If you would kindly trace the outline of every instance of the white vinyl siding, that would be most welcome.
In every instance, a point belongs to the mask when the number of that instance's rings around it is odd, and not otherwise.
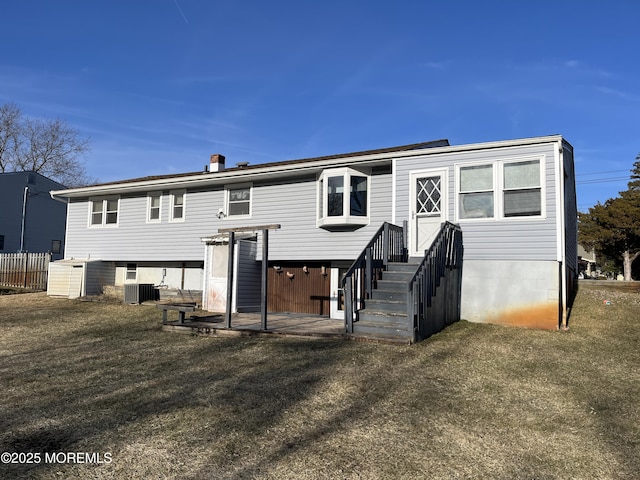
[[[353,230],[332,232],[317,228],[317,177],[313,175],[277,182],[255,183],[252,188],[252,218],[228,216],[219,220],[216,213],[225,200],[225,189],[221,186],[207,190],[186,190],[189,212],[184,222],[146,223],[147,209],[147,194],[124,196],[120,199],[119,228],[107,231],[86,228],[87,200],[72,199],[69,204],[67,257],[84,258],[88,257],[123,262],[163,261],[202,261],[204,257],[204,245],[200,240],[215,233],[219,228],[242,227],[257,225],[278,224],[282,227],[269,233],[269,260],[352,260],[357,257],[380,225],[391,218],[391,173],[373,173],[370,178],[370,201],[368,207],[370,224]],[[258,259],[262,253],[258,244]]]
[[[411,209],[409,203],[410,171],[423,169],[426,163],[433,169],[441,168],[448,170],[449,192],[456,192],[449,195],[448,202],[448,218],[455,222],[459,222],[462,227],[466,259],[491,260],[557,260],[558,232],[556,222],[557,216],[556,181],[554,156],[559,144],[555,142],[540,144],[489,148],[448,153],[425,154],[396,160],[395,189],[396,193],[395,214],[395,224],[402,225],[403,220],[410,220]],[[541,193],[541,215],[504,218],[496,215],[488,219],[461,219],[459,215],[459,199],[460,189],[458,177],[460,167],[527,161],[540,159]],[[501,186],[499,175],[494,170],[494,186]],[[502,203],[501,195],[496,194],[495,199],[496,206]]]

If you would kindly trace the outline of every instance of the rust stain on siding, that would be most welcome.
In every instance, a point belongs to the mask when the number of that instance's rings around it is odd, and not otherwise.
[[[559,307],[557,303],[546,303],[544,304],[535,304],[507,309],[499,312],[487,318],[487,323],[491,323],[529,328],[553,330],[558,330],[559,314]]]

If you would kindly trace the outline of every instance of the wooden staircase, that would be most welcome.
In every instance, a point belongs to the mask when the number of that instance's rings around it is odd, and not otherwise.
[[[408,262],[405,233],[406,225],[399,227],[387,223],[383,224],[363,251],[343,276],[342,285],[345,297],[345,332],[355,337],[397,343],[414,343],[438,332],[460,318],[460,298],[462,275],[462,259],[463,255],[462,232],[459,226],[445,222],[424,256]]]
[[[381,278],[376,281],[376,288],[372,290],[371,297],[365,301],[365,308],[359,311],[357,320],[353,325],[353,334],[360,337],[403,343],[410,343],[413,339],[413,329],[409,327],[407,312],[407,284],[416,271],[417,264],[390,262],[386,271],[381,272]]]

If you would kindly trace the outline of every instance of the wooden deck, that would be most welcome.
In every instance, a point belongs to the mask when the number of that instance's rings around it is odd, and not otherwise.
[[[194,315],[186,317],[182,324],[176,319],[162,324],[162,330],[175,333],[221,337],[226,336],[272,336],[322,338],[329,338],[395,344],[407,344],[407,342],[390,339],[373,338],[345,333],[345,326],[343,320],[330,319],[329,317],[290,313],[268,313],[267,330],[261,330],[261,315],[257,313],[241,313],[232,315],[231,329],[225,328],[224,314],[208,314],[208,312],[196,311]]]
[[[241,313],[232,315],[231,329],[225,328],[224,314],[207,314],[207,312],[196,312],[196,314],[186,318],[182,325],[179,320],[169,321],[162,325],[163,330],[179,333],[219,336],[277,335],[286,336],[329,337],[345,337],[344,321],[332,319],[325,316],[311,316],[302,314],[280,313],[268,313],[267,330],[261,331],[261,317],[259,313]]]

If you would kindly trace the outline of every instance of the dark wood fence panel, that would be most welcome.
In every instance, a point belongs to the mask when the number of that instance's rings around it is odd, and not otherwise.
[[[0,255],[0,286],[32,289],[33,290],[46,290],[47,286],[48,267],[52,256],[48,253],[6,253]]]

